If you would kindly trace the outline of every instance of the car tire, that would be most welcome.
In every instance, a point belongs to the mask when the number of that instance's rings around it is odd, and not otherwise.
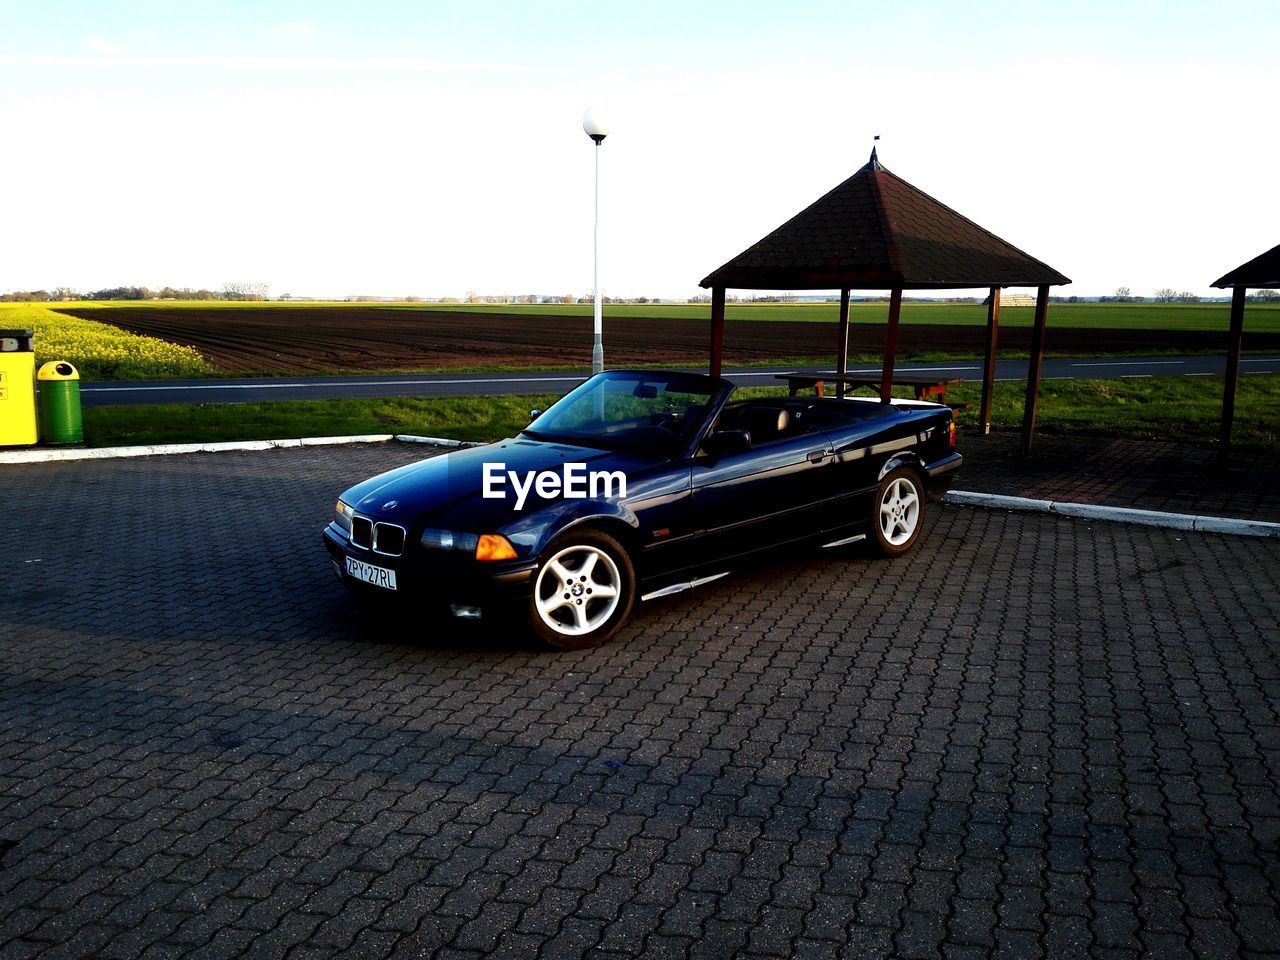
[[[891,558],[903,556],[913,548],[923,529],[926,509],[926,491],[920,475],[910,467],[900,466],[884,476],[877,487],[871,506],[868,542],[876,554]]]
[[[636,580],[633,564],[627,551],[618,540],[599,530],[586,529],[569,531],[556,538],[540,555],[528,604],[528,616],[533,632],[545,644],[558,650],[579,650],[593,647],[612,637],[629,618],[635,602]],[[607,596],[601,596],[604,590],[613,591]]]

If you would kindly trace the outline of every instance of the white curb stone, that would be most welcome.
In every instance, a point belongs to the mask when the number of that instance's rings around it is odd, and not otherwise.
[[[454,448],[466,448],[486,445],[480,442],[468,441],[461,441],[453,439],[413,435],[395,435],[394,439],[399,442],[426,444]]]
[[[361,435],[265,440],[148,445],[92,448],[29,448],[17,450],[0,451],[0,464],[14,464],[123,458],[212,452],[259,451],[271,449],[388,442],[392,441],[455,448],[482,446],[479,442],[414,435],[371,434]]]
[[[59,449],[35,448],[0,452],[0,464],[11,464],[122,458],[211,452],[258,451],[281,448],[388,442],[395,439],[394,435],[385,434],[334,437],[174,444],[146,445],[118,447]]]
[[[1183,514],[1099,505],[1064,502],[954,490],[947,493],[943,498],[944,502],[967,506],[1054,514],[1080,519],[1138,524],[1178,530],[1261,537],[1280,537],[1280,523],[1200,515]]]

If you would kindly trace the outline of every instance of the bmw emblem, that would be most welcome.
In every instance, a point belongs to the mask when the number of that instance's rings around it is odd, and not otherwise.
[[[395,508],[398,504],[398,500],[390,500],[383,504],[382,509],[386,510],[390,510]]]

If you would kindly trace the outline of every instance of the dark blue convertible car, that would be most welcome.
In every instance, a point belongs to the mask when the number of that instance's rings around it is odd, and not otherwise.
[[[592,377],[540,414],[515,438],[438,456],[366,480],[342,494],[323,540],[342,582],[365,593],[408,596],[415,602],[438,601],[459,618],[488,617],[522,603],[535,633],[551,646],[573,649],[595,645],[618,631],[638,601],[679,591],[724,575],[741,557],[783,545],[835,545],[864,539],[883,556],[901,556],[913,547],[923,528],[926,503],[944,493],[961,462],[950,408],[926,402],[799,397],[736,398],[730,381],[678,372],[612,371]]]

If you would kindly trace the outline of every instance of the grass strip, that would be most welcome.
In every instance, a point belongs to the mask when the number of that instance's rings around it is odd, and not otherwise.
[[[392,432],[486,441],[512,435],[527,423],[530,409],[544,408],[556,399],[555,393],[487,397],[355,399],[255,403],[97,407],[85,409],[86,438],[94,446],[325,436]],[[1113,380],[1067,380],[1043,382],[1037,428],[1044,433],[1174,441],[1207,444],[1216,441],[1222,394],[1222,379],[1215,377],[1173,377]],[[1234,438],[1240,448],[1280,456],[1280,373],[1242,376],[1237,402]],[[1013,428],[1020,425],[1025,383],[1013,380],[996,384],[992,419],[997,427]],[[981,384],[967,383],[951,388],[949,401],[978,404]],[[956,415],[961,431],[977,425],[976,407]],[[779,388],[755,388],[741,392],[746,395],[775,395],[785,392]]]

